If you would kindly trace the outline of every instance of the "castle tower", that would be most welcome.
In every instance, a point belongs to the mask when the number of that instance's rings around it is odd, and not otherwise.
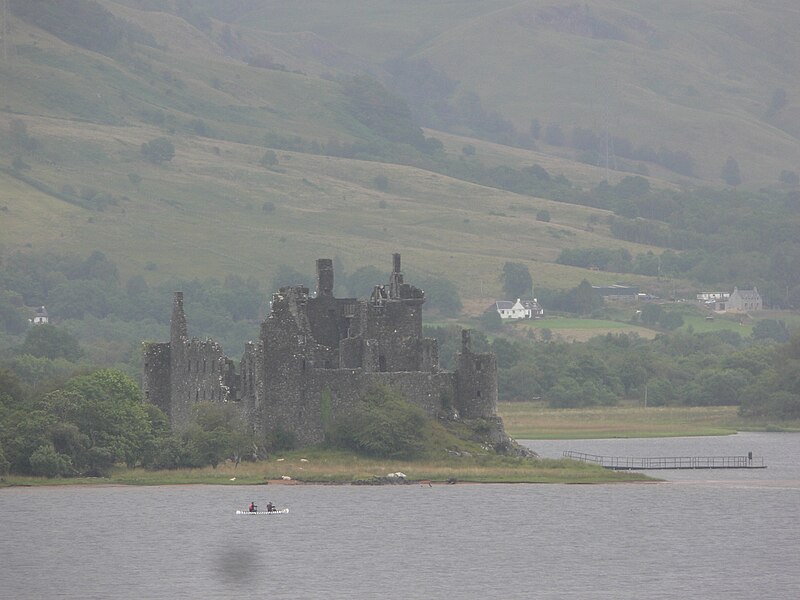
[[[400,298],[400,289],[403,283],[403,275],[401,271],[401,255],[398,253],[393,253],[393,269],[390,280],[389,298],[394,299]]]
[[[496,416],[497,404],[497,368],[494,354],[488,353],[474,353],[472,349],[470,330],[462,330],[462,350],[457,356],[457,396],[456,407],[465,418],[488,418]]]
[[[334,281],[334,273],[332,260],[321,258],[317,260],[317,297],[333,297]]]
[[[187,338],[187,326],[183,303],[183,291],[176,291],[174,294],[173,306],[170,329],[170,342],[174,344],[183,338]]]

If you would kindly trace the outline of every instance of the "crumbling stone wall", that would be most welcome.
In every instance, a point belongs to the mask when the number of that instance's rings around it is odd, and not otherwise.
[[[487,418],[496,416],[497,398],[497,373],[496,358],[494,354],[472,352],[470,331],[464,330],[462,334],[462,350],[456,357],[457,369],[456,408],[464,418]]]
[[[171,386],[170,367],[171,363],[170,350],[170,343],[156,343],[144,342],[143,347],[143,383],[142,388],[144,400],[155,405],[169,416],[171,412]]]
[[[399,254],[394,255],[390,283],[376,286],[369,300],[338,299],[333,296],[333,271],[330,259],[317,260],[317,294],[312,297],[304,286],[285,287],[273,296],[271,311],[262,324],[259,339],[246,345],[238,370],[216,342],[188,338],[182,292],[175,293],[169,343],[145,344],[144,400],[155,403],[168,414],[174,427],[184,426],[190,420],[192,407],[199,402],[232,402],[255,431],[262,434],[279,429],[293,433],[300,444],[314,444],[323,440],[326,421],[352,410],[373,385],[389,385],[433,417],[443,409],[454,410],[468,418],[496,416],[497,372],[494,355],[472,352],[469,334],[465,331],[455,372],[440,371],[437,340],[422,337],[422,290],[403,282]]]

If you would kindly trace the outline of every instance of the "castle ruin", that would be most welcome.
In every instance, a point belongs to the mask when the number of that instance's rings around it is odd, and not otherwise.
[[[189,423],[194,405],[201,402],[226,402],[232,404],[258,435],[276,431],[290,432],[301,446],[323,442],[325,420],[350,410],[372,386],[384,385],[395,389],[411,402],[433,416],[455,409],[460,417],[496,419],[497,375],[495,355],[472,352],[469,331],[462,331],[462,346],[455,371],[445,371],[439,368],[437,340],[422,336],[422,310],[424,291],[404,282],[399,253],[393,255],[393,271],[387,284],[375,286],[368,300],[333,297],[334,275],[331,259],[317,259],[317,291],[313,296],[305,286],[282,287],[273,297],[270,314],[263,322],[258,340],[247,343],[238,368],[215,341],[188,337],[182,292],[175,292],[169,342],[144,344],[143,390],[145,400],[158,406],[168,415],[173,427],[179,428]]]

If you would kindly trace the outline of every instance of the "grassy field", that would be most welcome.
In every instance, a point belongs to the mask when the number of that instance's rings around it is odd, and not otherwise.
[[[223,464],[216,468],[188,469],[169,471],[152,471],[118,468],[107,477],[99,478],[51,479],[15,476],[6,476],[0,480],[0,487],[14,485],[118,484],[133,485],[203,484],[235,485],[311,483],[348,484],[359,481],[369,481],[398,471],[404,473],[408,480],[438,483],[456,482],[463,483],[567,483],[576,484],[644,481],[649,479],[637,473],[614,472],[592,465],[564,460],[541,459],[537,460],[490,456],[455,457],[439,460],[388,460],[369,459],[346,453],[308,450],[273,455],[267,460],[255,463]],[[292,478],[284,481],[283,476]]]
[[[602,319],[593,319],[557,317],[538,320],[526,320],[508,325],[503,331],[513,334],[523,334],[527,331],[532,330],[540,332],[545,329],[550,331],[552,338],[570,342],[574,341],[583,342],[593,337],[609,333],[616,334],[634,334],[646,339],[652,339],[659,332],[648,328],[617,321]]]
[[[726,435],[742,430],[785,430],[800,431],[800,422],[772,423],[747,421],[738,417],[736,406],[692,407],[633,407],[629,406],[573,409],[552,409],[537,403],[505,402],[499,404],[498,411],[503,418],[508,434],[517,439],[581,439],[694,436],[707,435]]]

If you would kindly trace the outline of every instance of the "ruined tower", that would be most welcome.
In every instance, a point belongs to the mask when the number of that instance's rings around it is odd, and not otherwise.
[[[470,330],[462,330],[462,346],[461,351],[457,356],[457,384],[456,407],[462,416],[466,418],[481,418],[492,417],[496,415],[497,398],[497,368],[495,355],[490,353],[474,353],[472,350]]]

